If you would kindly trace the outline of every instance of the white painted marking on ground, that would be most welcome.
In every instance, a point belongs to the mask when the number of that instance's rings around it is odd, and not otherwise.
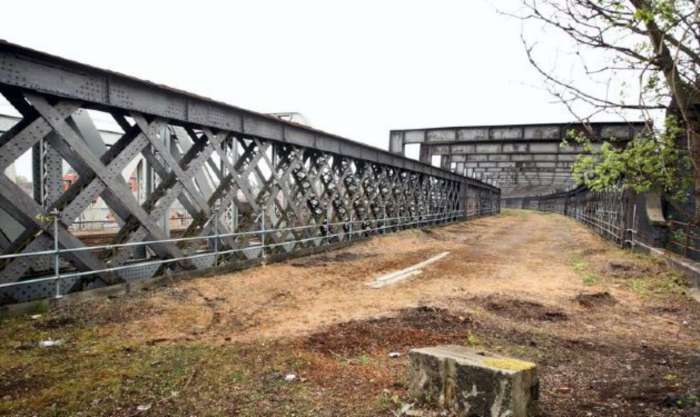
[[[376,281],[368,283],[367,285],[375,289],[381,288],[386,286],[391,285],[409,278],[415,275],[420,275],[423,271],[421,270],[411,270],[413,271],[408,271],[398,275],[394,276],[390,279],[382,281]]]
[[[422,273],[421,267],[422,268],[439,260],[447,256],[451,252],[443,252],[424,261],[407,268],[384,275],[377,278],[374,281],[366,284],[372,288],[380,288],[403,280],[415,275]]]

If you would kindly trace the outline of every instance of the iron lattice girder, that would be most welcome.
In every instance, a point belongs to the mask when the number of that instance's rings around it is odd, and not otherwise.
[[[170,234],[164,224],[175,201],[193,218],[183,236],[210,236],[215,230],[225,234],[257,230],[262,222],[268,230],[263,238],[273,245],[268,251],[284,253],[346,238],[351,220],[355,234],[400,224],[396,217],[424,218],[429,215],[450,215],[460,210],[479,215],[498,208],[499,190],[486,184],[319,131],[115,74],[0,43],[0,91],[22,115],[20,122],[0,136],[0,166],[4,170],[39,142],[75,170],[78,179],[53,198],[38,203],[5,175],[0,175],[0,207],[24,228],[22,232],[4,244],[4,254],[46,251],[53,247],[53,231],[47,215],[58,210],[58,241],[60,248],[81,250],[61,253],[61,269],[69,272],[106,270],[95,275],[104,285],[130,279],[132,273],[109,273],[110,268],[128,266],[136,257],[132,245],[147,241],[147,259],[178,259],[166,267],[177,270],[211,266],[215,260],[193,262],[187,256],[190,243],[166,241]],[[88,250],[71,227],[95,200],[103,199],[119,227],[111,243],[121,245],[110,250]],[[143,199],[137,199],[124,177],[124,170],[138,158],[142,158],[152,171],[155,185]],[[22,280],[29,274],[49,274],[28,257],[0,260],[0,283]],[[223,261],[261,256],[250,248],[252,237],[230,235],[213,243],[221,249],[243,249],[224,256]],[[106,145],[92,122],[94,109],[109,114],[123,131],[111,146]],[[0,288],[0,298],[17,300],[16,293]],[[157,272],[152,268],[139,276],[149,276]]]
[[[114,197],[106,191],[106,187],[89,169],[65,142],[53,135],[50,145],[57,149],[61,149],[59,153],[65,157],[77,171],[80,176],[78,180],[62,194],[54,204],[46,209],[43,215],[50,213],[55,209],[60,211],[61,223],[68,228],[88,206],[92,202],[100,195],[114,207]],[[139,132],[135,129],[130,129],[105,153],[102,159],[112,172],[121,172],[127,164],[147,143],[144,137],[134,139]],[[50,249],[54,243],[50,239],[42,235],[34,240],[30,240],[43,228],[37,223],[32,227],[27,227],[23,233],[14,241],[12,246],[5,253],[28,253]],[[23,275],[32,265],[32,258],[13,258],[0,272],[0,281],[5,282]],[[109,283],[115,282],[110,274],[102,279]]]

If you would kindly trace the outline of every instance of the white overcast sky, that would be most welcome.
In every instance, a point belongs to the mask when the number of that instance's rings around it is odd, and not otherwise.
[[[520,41],[520,21],[497,14],[496,9],[517,9],[519,0],[408,1],[306,1],[143,1],[41,1],[23,0],[3,3],[3,22],[0,36],[11,42],[196,93],[248,109],[264,112],[294,111],[303,113],[314,127],[387,149],[389,129],[457,125],[563,122],[573,117],[543,89],[541,78],[528,63]]]

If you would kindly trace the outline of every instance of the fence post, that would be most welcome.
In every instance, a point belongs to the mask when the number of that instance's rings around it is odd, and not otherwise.
[[[54,208],[51,213],[53,220],[54,253],[54,264],[55,286],[55,298],[62,298],[61,292],[60,271],[60,254],[58,234],[59,227],[58,229],[59,212],[57,208]]]

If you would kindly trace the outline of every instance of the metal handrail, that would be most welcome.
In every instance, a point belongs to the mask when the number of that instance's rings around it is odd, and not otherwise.
[[[324,224],[297,226],[285,228],[249,231],[220,234],[214,234],[190,237],[172,238],[157,240],[124,243],[101,245],[87,246],[76,248],[65,248],[57,250],[61,254],[85,251],[89,251],[105,249],[113,249],[123,247],[129,247],[155,245],[166,243],[173,243],[186,241],[205,240],[216,238],[220,239],[228,237],[251,236],[266,234],[274,232],[281,232],[323,227],[342,225],[366,222],[382,222],[420,217],[429,217],[443,214],[441,213],[416,216],[408,216],[389,218],[376,219],[354,220]],[[0,260],[23,257],[33,256],[50,255],[56,253],[54,249],[34,252],[9,254],[0,255]]]
[[[218,256],[261,249],[263,258],[265,248],[273,248],[292,244],[296,244],[323,239],[328,239],[365,233],[370,233],[393,228],[417,225],[433,222],[440,222],[451,219],[455,220],[466,213],[467,219],[470,215],[463,210],[445,213],[433,213],[429,214],[388,218],[357,220],[318,225],[308,225],[289,228],[271,229],[265,229],[263,224],[262,230],[254,231],[208,235],[204,236],[147,241],[108,245],[102,245],[78,248],[60,249],[57,242],[57,215],[54,219],[54,250],[47,250],[28,253],[10,254],[0,256],[3,259],[32,256],[54,255],[54,262],[55,270],[53,276],[32,279],[8,283],[0,283],[0,288],[4,288],[34,283],[56,281],[56,297],[61,298],[60,284],[62,280],[87,276],[102,273],[115,272],[135,268],[167,264],[180,261],[215,256],[214,265],[218,265]],[[325,227],[350,224],[349,231],[267,244],[261,238],[261,244],[242,248],[234,248],[221,251],[216,244],[214,250],[175,258],[163,259],[135,263],[96,270],[65,273],[61,274],[58,264],[61,254],[85,250],[109,249],[118,247],[134,246],[202,239],[201,240],[213,239],[217,241],[223,237],[253,235],[259,235],[263,237],[268,234],[298,229]],[[414,219],[407,222],[357,230],[352,230],[352,224],[366,222],[385,222],[406,219]],[[490,214],[498,210],[494,207],[484,210],[479,210],[475,215]]]

